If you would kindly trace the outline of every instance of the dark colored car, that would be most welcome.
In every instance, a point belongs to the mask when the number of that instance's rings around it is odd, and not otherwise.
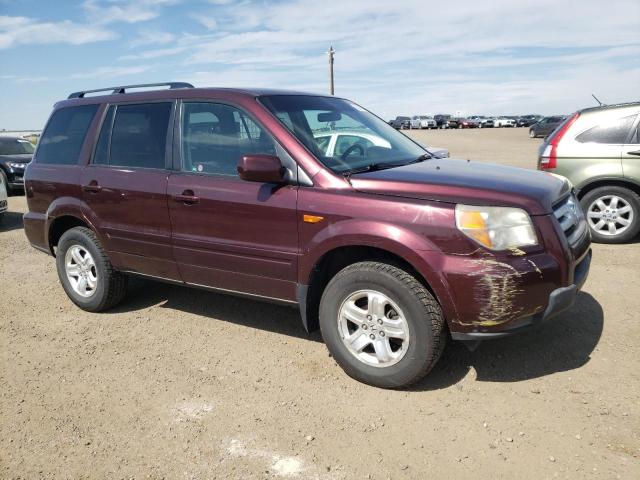
[[[525,116],[518,117],[516,121],[516,126],[519,127],[529,127],[540,121],[543,117],[539,115],[523,115]]]
[[[559,125],[564,121],[566,117],[562,116],[550,116],[543,118],[539,121],[531,126],[529,130],[529,136],[532,138],[545,137],[555,130],[555,128]]]
[[[448,121],[448,128],[456,129],[471,128],[477,128],[478,124],[474,121],[469,119],[463,118],[455,118]]]
[[[452,117],[451,115],[445,114],[438,114],[434,116],[437,126],[437,128],[441,129],[445,129],[449,127],[448,126],[449,122]]]
[[[27,140],[17,137],[0,137],[0,176],[2,176],[8,195],[23,188],[23,180],[25,169],[31,160],[34,152],[34,146]]]
[[[397,116],[395,119],[389,122],[390,125],[397,130],[408,129],[412,128],[411,127],[411,118],[406,116]]]
[[[303,326],[309,331],[319,328],[331,354],[349,375],[366,383],[389,388],[409,385],[427,374],[439,358],[448,338],[473,342],[500,337],[538,325],[571,306],[588,273],[591,255],[588,227],[566,179],[536,171],[466,161],[432,158],[424,148],[363,108],[344,98],[269,90],[197,89],[185,84],[170,84],[170,89],[129,93],[129,87],[118,87],[110,94],[88,96],[82,91],[55,105],[26,176],[28,211],[24,216],[25,233],[34,247],[55,256],[60,283],[71,300],[84,310],[100,313],[124,299],[129,275],[140,275],[168,282],[299,306]],[[352,141],[344,148],[327,148],[324,132],[356,130],[373,141]]]

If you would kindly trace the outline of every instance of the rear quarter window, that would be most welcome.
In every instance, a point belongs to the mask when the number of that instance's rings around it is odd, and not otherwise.
[[[587,130],[576,137],[576,141],[583,143],[621,144],[625,143],[637,115],[633,115],[614,120],[600,125],[595,126]]]
[[[93,118],[98,108],[98,104],[63,108],[54,112],[39,143],[36,156],[36,162],[44,164],[77,164],[79,155],[87,132]]]

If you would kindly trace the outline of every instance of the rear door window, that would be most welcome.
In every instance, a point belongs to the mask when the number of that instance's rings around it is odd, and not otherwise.
[[[137,104],[116,105],[111,134],[111,142],[107,149],[108,161],[104,161],[103,153],[105,149],[105,143],[109,141],[100,137],[96,154],[101,154],[96,160],[114,166],[136,168],[143,168],[164,169],[166,165],[166,153],[167,135],[172,106],[169,102]],[[105,130],[103,127],[102,137]]]
[[[115,106],[110,106],[106,115],[103,121],[94,156],[93,161],[94,164],[98,164],[107,165],[109,162],[109,158],[110,138],[113,121],[115,110]]]
[[[583,143],[620,144],[624,144],[629,134],[637,115],[633,115],[614,120],[591,128],[582,133],[576,137],[576,141]]]
[[[78,163],[78,158],[90,124],[98,108],[98,104],[63,108],[56,111],[51,117],[38,145],[36,159],[37,163],[48,164],[63,164],[70,165]]]

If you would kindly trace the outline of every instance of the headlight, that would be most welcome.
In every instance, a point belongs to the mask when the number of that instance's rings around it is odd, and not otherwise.
[[[459,230],[471,239],[492,250],[504,250],[523,246],[536,245],[538,241],[529,215],[523,210],[518,208],[473,206],[458,204],[455,209],[456,225]]]
[[[17,163],[9,162],[9,166],[12,168],[19,169],[24,169],[27,165],[27,163]]]

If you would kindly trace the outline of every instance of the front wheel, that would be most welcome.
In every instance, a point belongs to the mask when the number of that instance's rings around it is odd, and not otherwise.
[[[536,136],[535,131],[531,130],[529,132],[529,137],[532,138],[536,138]]]
[[[640,196],[634,192],[623,187],[613,186],[603,186],[595,189],[587,193],[581,200],[581,205],[586,215],[588,224],[591,230],[593,240],[598,243],[624,243],[632,240],[640,231]]]
[[[323,293],[320,305],[320,326],[323,338],[329,350],[337,362],[349,376],[365,383],[384,388],[396,388],[405,387],[418,381],[428,374],[440,357],[446,342],[446,331],[444,318],[439,304],[427,289],[414,277],[405,271],[392,265],[376,262],[361,262],[346,267],[333,277]]]
[[[92,312],[97,312],[109,309],[119,303],[125,295],[127,286],[127,276],[117,271],[113,267],[94,232],[90,229],[85,227],[76,227],[67,231],[61,236],[56,253],[56,263],[59,279],[68,297],[81,309]]]

